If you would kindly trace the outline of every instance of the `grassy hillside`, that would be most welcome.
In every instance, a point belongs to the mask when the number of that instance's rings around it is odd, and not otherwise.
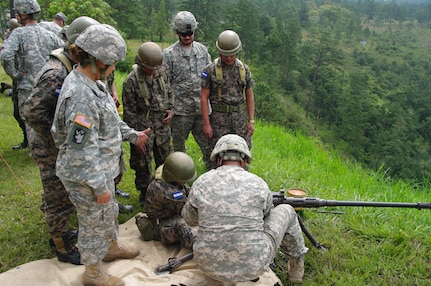
[[[431,226],[431,210],[373,208],[355,207],[335,207],[304,210],[305,224],[316,239],[327,247],[327,251],[317,250],[306,238],[306,242],[310,250],[306,258],[306,265],[304,285],[429,285],[430,277],[430,263],[431,239],[429,235]],[[299,188],[306,190],[309,197],[317,197],[325,199],[372,201],[388,201],[407,202],[430,201],[429,190],[397,181],[388,181],[383,174],[362,169],[359,165],[343,161],[336,153],[315,139],[298,133],[285,132],[282,128],[257,122],[252,151],[253,161],[248,170],[264,178],[272,190]],[[12,115],[12,101],[0,94],[0,118],[1,122],[0,157],[0,250],[0,273],[19,265],[33,260],[55,257],[54,251],[48,245],[49,235],[39,208],[42,189],[37,168],[29,156],[28,150],[11,151],[11,146],[22,141],[20,131]],[[129,167],[120,185],[123,190],[130,192],[132,196],[129,200],[119,199],[124,203],[134,204],[136,212],[141,211],[138,202],[138,193],[134,187],[134,173]],[[191,138],[187,144],[190,153],[197,163],[199,174],[205,169],[196,144]],[[285,261],[280,255],[277,260],[277,272],[282,280],[287,281],[284,269]],[[119,221],[124,222],[135,214],[122,214]],[[125,153],[128,158],[128,145],[124,144]]]

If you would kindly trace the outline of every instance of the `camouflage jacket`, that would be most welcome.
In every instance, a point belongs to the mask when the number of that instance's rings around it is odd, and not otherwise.
[[[28,124],[39,133],[44,134],[51,137],[50,131],[52,124],[57,102],[64,80],[68,74],[68,70],[60,60],[54,56],[50,56],[50,58],[36,76],[35,85],[30,96],[26,101],[24,107],[24,114]],[[64,54],[70,59],[67,52],[63,51]],[[72,59],[70,61],[72,66],[73,64]]]
[[[198,235],[193,247],[194,251],[194,258],[204,272],[223,281],[248,281],[259,277],[266,269],[271,252],[266,234],[264,232],[264,218],[270,211],[273,206],[272,195],[267,185],[262,179],[238,166],[223,165],[200,176],[193,184],[187,201],[182,211],[182,216],[189,226],[199,226]]]
[[[218,87],[219,83],[217,82],[215,68],[215,63],[213,62],[206,67],[202,73],[201,87],[204,88],[210,89],[210,95],[209,99],[211,104],[228,105],[238,105],[245,103],[244,90],[244,83],[241,79],[240,70],[240,65],[237,60],[232,67],[228,66],[220,60],[216,63],[222,66],[222,97],[220,101],[218,94]],[[250,68],[244,63],[245,73],[245,89],[251,88],[255,83],[251,76]]]
[[[187,55],[183,49],[182,49],[179,41],[178,41],[163,51],[164,62],[170,85],[174,92],[176,115],[195,115],[196,113],[200,113],[200,76],[203,69],[211,62],[211,58],[206,47],[198,42],[193,42],[192,47],[191,56]]]
[[[42,68],[48,59],[50,51],[62,47],[64,43],[57,35],[41,27],[37,24],[29,24],[23,27],[17,28],[14,31],[4,43],[0,56],[0,60],[3,62],[6,73],[15,80],[17,81],[17,89],[32,90],[35,76]],[[17,62],[17,66],[15,66],[15,58]]]
[[[148,186],[144,203],[144,209],[150,219],[164,219],[182,215],[181,214],[181,211],[186,201],[188,192],[189,192],[189,187],[186,185],[183,187],[157,179],[153,179],[149,186]]]
[[[56,145],[59,150],[56,167],[56,173],[59,178],[84,184],[90,187],[97,196],[109,189],[106,184],[119,174],[120,158],[122,151],[122,140],[127,140],[135,144],[139,133],[122,121],[118,115],[114,101],[102,81],[93,81],[74,69],[65,80],[58,101],[51,132]]]
[[[131,71],[123,83],[122,97],[123,103],[123,119],[129,126],[138,130],[143,130],[151,126],[143,126],[146,116],[158,114],[161,120],[163,118],[166,110],[170,110],[174,111],[173,102],[173,95],[172,90],[167,83],[166,74],[163,68],[159,68],[153,76],[152,81],[145,75],[142,69],[138,67],[139,77],[140,80],[144,80],[147,87],[148,95],[148,100],[149,106],[146,105],[146,101],[141,93],[140,88],[139,81],[134,71]],[[161,80],[166,84],[162,87],[159,80]]]

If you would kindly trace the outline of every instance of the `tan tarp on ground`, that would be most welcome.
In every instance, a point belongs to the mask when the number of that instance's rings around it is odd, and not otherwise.
[[[108,273],[122,278],[127,285],[165,285],[169,286],[174,285],[181,285],[194,286],[215,285],[207,283],[205,276],[197,267],[196,263],[192,260],[186,262],[179,267],[171,274],[156,275],[155,270],[158,266],[168,263],[167,262],[170,257],[179,257],[188,253],[189,251],[175,246],[167,247],[158,242],[151,241],[147,242],[140,239],[140,233],[136,226],[134,217],[120,226],[120,241],[126,242],[140,249],[140,255],[134,259],[128,260],[119,260],[103,264]],[[84,266],[76,266],[71,264],[59,262],[56,258],[35,261],[19,266],[4,273],[0,274],[0,286],[60,286],[67,285],[69,286],[82,285],[82,275],[84,271]],[[272,285],[283,285],[278,278],[270,269],[265,274],[261,276],[258,282],[244,282],[238,283],[235,285],[254,286],[263,285],[267,286]]]

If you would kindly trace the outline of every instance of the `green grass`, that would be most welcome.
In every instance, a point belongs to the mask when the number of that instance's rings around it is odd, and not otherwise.
[[[306,257],[306,267],[303,285],[430,285],[431,260],[431,215],[430,210],[423,210],[392,208],[333,207],[303,210],[305,224],[316,239],[327,247],[327,251],[317,250],[306,238],[306,243],[310,250]],[[300,133],[286,132],[280,127],[265,125],[257,121],[252,151],[253,161],[248,170],[264,178],[272,190],[299,188],[306,190],[309,196],[325,199],[368,201],[430,202],[430,191],[401,181],[391,181],[382,174],[363,169],[357,164],[343,161],[334,150],[329,149],[316,138],[306,137]],[[22,141],[21,132],[13,117],[11,99],[0,95],[0,115],[2,134],[0,138],[0,204],[0,273],[27,262],[56,256],[48,243],[49,236],[42,213],[39,209],[42,190],[38,170],[29,155],[28,149],[13,151],[11,146]],[[119,221],[123,222],[133,217],[136,212],[141,211],[138,201],[139,195],[134,186],[134,171],[128,168],[120,184],[120,188],[132,194],[130,199],[119,198],[120,203],[135,205],[135,212],[131,214],[120,214]],[[205,171],[197,144],[190,138],[187,143],[187,148],[197,165],[199,175]],[[285,261],[281,255],[277,259],[276,272],[287,286]],[[116,78],[117,89],[121,94],[121,82],[125,76],[120,74]],[[124,148],[128,167],[129,147],[125,142]],[[345,214],[322,213],[322,210],[341,211]],[[71,223],[76,226],[76,219]],[[8,78],[1,77],[2,81]]]

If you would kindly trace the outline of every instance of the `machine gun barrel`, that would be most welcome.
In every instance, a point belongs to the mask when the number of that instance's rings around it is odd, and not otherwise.
[[[431,209],[431,203],[422,203],[420,202],[416,203],[394,202],[383,202],[361,201],[349,201],[327,200],[316,198],[301,198],[289,197],[285,196],[283,192],[273,194],[273,199],[274,205],[283,204],[288,204],[295,208],[315,208],[329,206],[340,206],[363,207],[379,207],[402,208],[414,208],[419,210],[424,209]]]

